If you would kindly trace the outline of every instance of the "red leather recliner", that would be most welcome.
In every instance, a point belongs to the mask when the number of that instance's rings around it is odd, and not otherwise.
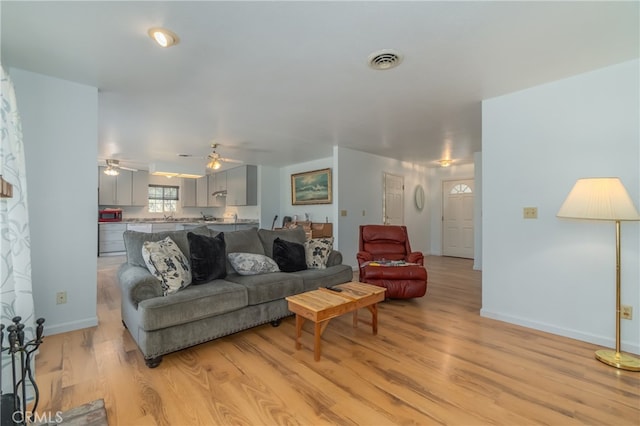
[[[406,226],[370,225],[360,225],[359,250],[357,257],[359,268],[359,281],[387,288],[386,298],[408,298],[421,297],[425,295],[427,286],[427,272],[423,265],[424,260],[422,252],[412,252],[409,241]],[[394,266],[374,266],[367,264],[371,261],[382,260],[403,260],[408,263],[414,263],[418,265]]]

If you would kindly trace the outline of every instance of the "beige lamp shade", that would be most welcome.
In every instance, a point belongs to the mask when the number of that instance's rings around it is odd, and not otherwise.
[[[635,221],[640,220],[640,215],[624,186],[619,178],[584,178],[577,180],[573,188],[557,213],[557,217],[563,218],[616,221]]]

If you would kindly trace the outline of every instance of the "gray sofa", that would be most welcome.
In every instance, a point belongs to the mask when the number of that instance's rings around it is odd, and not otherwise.
[[[174,294],[164,296],[157,279],[146,268],[141,252],[144,241],[158,241],[170,236],[189,260],[188,232],[214,237],[219,233],[204,227],[200,227],[192,230],[146,233],[125,230],[124,238],[128,261],[121,265],[118,271],[118,278],[122,294],[122,321],[141,350],[147,366],[153,368],[160,364],[163,355],[269,322],[276,327],[282,318],[292,315],[287,307],[286,296],[351,281],[354,273],[349,265],[342,265],[342,254],[336,250],[329,253],[326,269],[309,269],[291,273],[273,272],[256,275],[238,275],[227,261],[227,276],[204,284],[190,285]],[[277,236],[286,241],[304,243],[305,236],[303,228],[275,231],[254,228],[224,233],[226,253],[239,252],[262,254],[272,257],[273,242]]]

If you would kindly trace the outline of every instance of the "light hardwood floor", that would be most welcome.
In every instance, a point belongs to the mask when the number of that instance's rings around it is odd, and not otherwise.
[[[481,297],[481,272],[473,271],[471,260],[428,256],[429,285],[426,297],[414,300],[390,301],[379,304],[379,333],[374,337],[366,324],[352,329],[350,315],[333,320],[324,333],[321,361],[313,361],[313,336],[310,328],[303,333],[303,349],[294,350],[295,317],[286,318],[278,328],[265,325],[166,356],[160,367],[150,370],[120,320],[120,294],[114,275],[121,258],[101,260],[98,275],[98,327],[46,337],[37,360],[37,379],[42,392],[39,412],[65,410],[98,398],[104,398],[110,425],[238,425],[321,424],[384,425],[390,424],[513,425],[544,424],[640,425],[640,373],[616,370],[593,359],[594,345],[480,317]]]

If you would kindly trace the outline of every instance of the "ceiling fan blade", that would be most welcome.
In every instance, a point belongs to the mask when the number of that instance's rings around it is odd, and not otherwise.
[[[120,169],[129,171],[136,172],[140,170],[138,169],[122,166],[117,167],[120,168]]]
[[[226,158],[219,158],[220,161],[230,163],[235,163],[242,164],[243,162],[244,161],[232,159]]]

